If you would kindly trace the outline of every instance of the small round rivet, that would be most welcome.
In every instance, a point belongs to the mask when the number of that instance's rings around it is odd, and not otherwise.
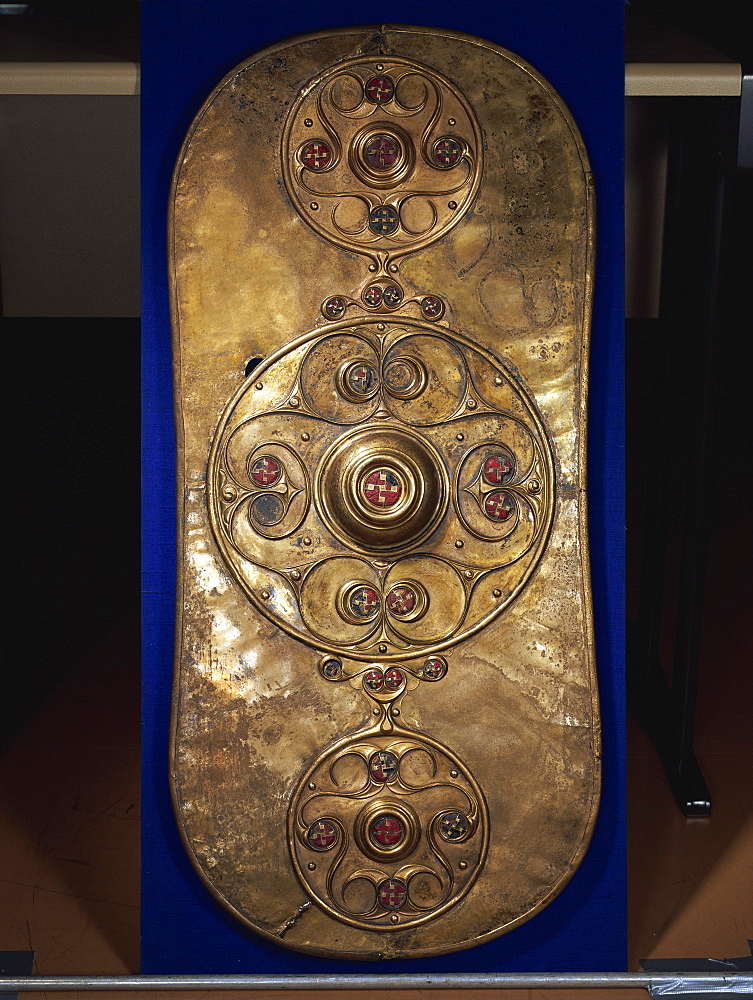
[[[466,404],[467,408],[471,409],[475,408],[477,404],[475,400],[471,398],[472,399],[468,399]]]
[[[399,915],[395,913],[392,913],[390,917],[390,922],[396,925],[399,921]]]
[[[392,711],[392,715],[396,717],[400,715],[400,710],[397,708],[393,708]]]
[[[457,207],[457,203],[454,201],[450,201],[448,204],[448,208],[454,211]]]
[[[316,202],[314,201],[310,203],[310,208],[315,211],[318,210],[319,206],[320,205]]]
[[[292,396],[289,401],[290,406],[296,408],[299,404],[299,400],[296,396]]]
[[[448,121],[448,125],[453,126],[456,124],[456,120],[453,118],[449,118]]]
[[[459,773],[457,770],[453,769],[450,772],[450,777],[455,778],[459,777]]]
[[[291,574],[291,578],[296,581],[300,580],[301,579],[301,575],[300,571],[296,570],[294,570]]]
[[[463,441],[465,436],[464,435],[463,433],[458,433],[456,436],[456,440],[461,441]]]
[[[394,273],[398,272],[398,264],[396,263],[392,263],[389,267],[390,272]]]
[[[313,862],[309,862],[307,867],[310,871],[314,871],[316,868],[316,864]],[[463,862],[462,864],[461,862],[461,868],[462,866]]]
[[[305,432],[301,434],[301,440],[305,442],[310,440],[310,435]]]
[[[377,72],[382,72],[384,69],[384,65],[380,63],[378,63],[375,68]]]
[[[302,541],[304,546],[309,546],[313,543],[310,537],[304,537]]]
[[[384,323],[380,323],[378,325],[377,323],[377,328],[379,331],[383,331],[387,328],[386,327]]]
[[[468,579],[472,579],[473,575],[473,571],[469,570],[464,571],[464,576]]]
[[[371,272],[376,272],[377,270],[377,265],[373,263],[368,266],[368,270]]]
[[[316,788],[316,783],[314,782],[309,782],[308,785],[308,789],[311,790],[315,790]]]
[[[258,391],[259,390],[263,389],[263,383],[259,382],[258,381],[255,385],[255,387]]]
[[[306,118],[304,121],[304,125],[307,127],[312,127],[313,125],[313,120],[310,118]]]
[[[463,540],[459,539],[455,541],[455,547],[459,549],[463,547],[465,545],[464,544]]]
[[[386,644],[382,643],[383,644],[379,644],[378,649],[380,653],[386,653],[388,648]]]
[[[503,384],[503,380],[501,376],[497,375],[494,379],[494,384],[498,386]]]
[[[466,861],[460,861],[459,863],[459,867],[462,871],[463,870],[467,869],[468,865]]]
[[[270,596],[270,591],[266,590],[261,590],[260,595],[264,600],[268,600],[271,595]]]
[[[502,591],[499,589],[494,589],[493,591],[493,595],[496,599],[497,598],[501,597]]]
[[[379,715],[380,713],[380,709],[376,707],[372,710],[372,713],[375,715]]]

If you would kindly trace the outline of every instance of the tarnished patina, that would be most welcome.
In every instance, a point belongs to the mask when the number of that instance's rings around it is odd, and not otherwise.
[[[235,69],[213,92],[195,119],[176,166],[170,211],[170,262],[178,433],[179,583],[171,774],[176,813],[187,850],[210,891],[254,930],[293,948],[325,955],[369,959],[436,954],[464,948],[509,930],[544,907],[567,882],[587,847],[599,799],[599,733],[585,522],[585,399],[592,271],[593,198],[586,154],[572,119],[547,82],[517,57],[483,40],[427,29],[387,27],[326,32],[269,49]]]

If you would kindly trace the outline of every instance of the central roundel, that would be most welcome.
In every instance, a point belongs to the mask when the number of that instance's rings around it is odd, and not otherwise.
[[[324,457],[318,476],[316,498],[323,517],[334,534],[347,544],[365,551],[398,551],[417,543],[434,529],[446,510],[449,492],[447,473],[439,455],[427,441],[412,432],[392,427],[363,427],[340,438]]]

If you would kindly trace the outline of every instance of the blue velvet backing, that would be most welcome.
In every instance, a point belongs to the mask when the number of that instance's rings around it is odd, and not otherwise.
[[[383,0],[376,9],[340,0],[142,0],[143,417],[143,726],[142,969],[143,973],[364,973],[496,971],[620,971],[626,966],[624,691],[623,255],[623,0]],[[591,553],[597,651],[604,730],[603,800],[592,844],[582,865],[561,895],[533,920],[488,944],[439,958],[371,964],[319,959],[284,950],[243,929],[211,899],[191,867],[179,839],[169,800],[167,754],[173,653],[175,552],[174,445],[166,253],[166,208],[172,169],[183,138],[196,111],[216,83],[247,55],[289,36],[329,28],[378,21],[451,28],[490,39],[525,58],[553,84],[568,105],[583,135],[595,176],[598,207],[597,274],[591,362],[589,461]]]

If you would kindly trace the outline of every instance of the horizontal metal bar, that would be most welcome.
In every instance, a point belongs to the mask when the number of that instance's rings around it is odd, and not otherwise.
[[[398,990],[475,988],[479,989],[614,988],[663,988],[664,996],[675,992],[672,987],[682,983],[683,978],[691,978],[699,993],[708,989],[718,993],[733,988],[740,992],[753,992],[753,975],[746,973],[691,974],[684,977],[682,973],[659,975],[632,973],[475,974],[463,973],[439,975],[281,975],[84,976],[62,976],[0,977],[0,991],[22,991],[33,992],[75,990],[82,991],[137,990],[189,990],[194,989],[257,990],[309,989],[313,990],[380,989]]]

